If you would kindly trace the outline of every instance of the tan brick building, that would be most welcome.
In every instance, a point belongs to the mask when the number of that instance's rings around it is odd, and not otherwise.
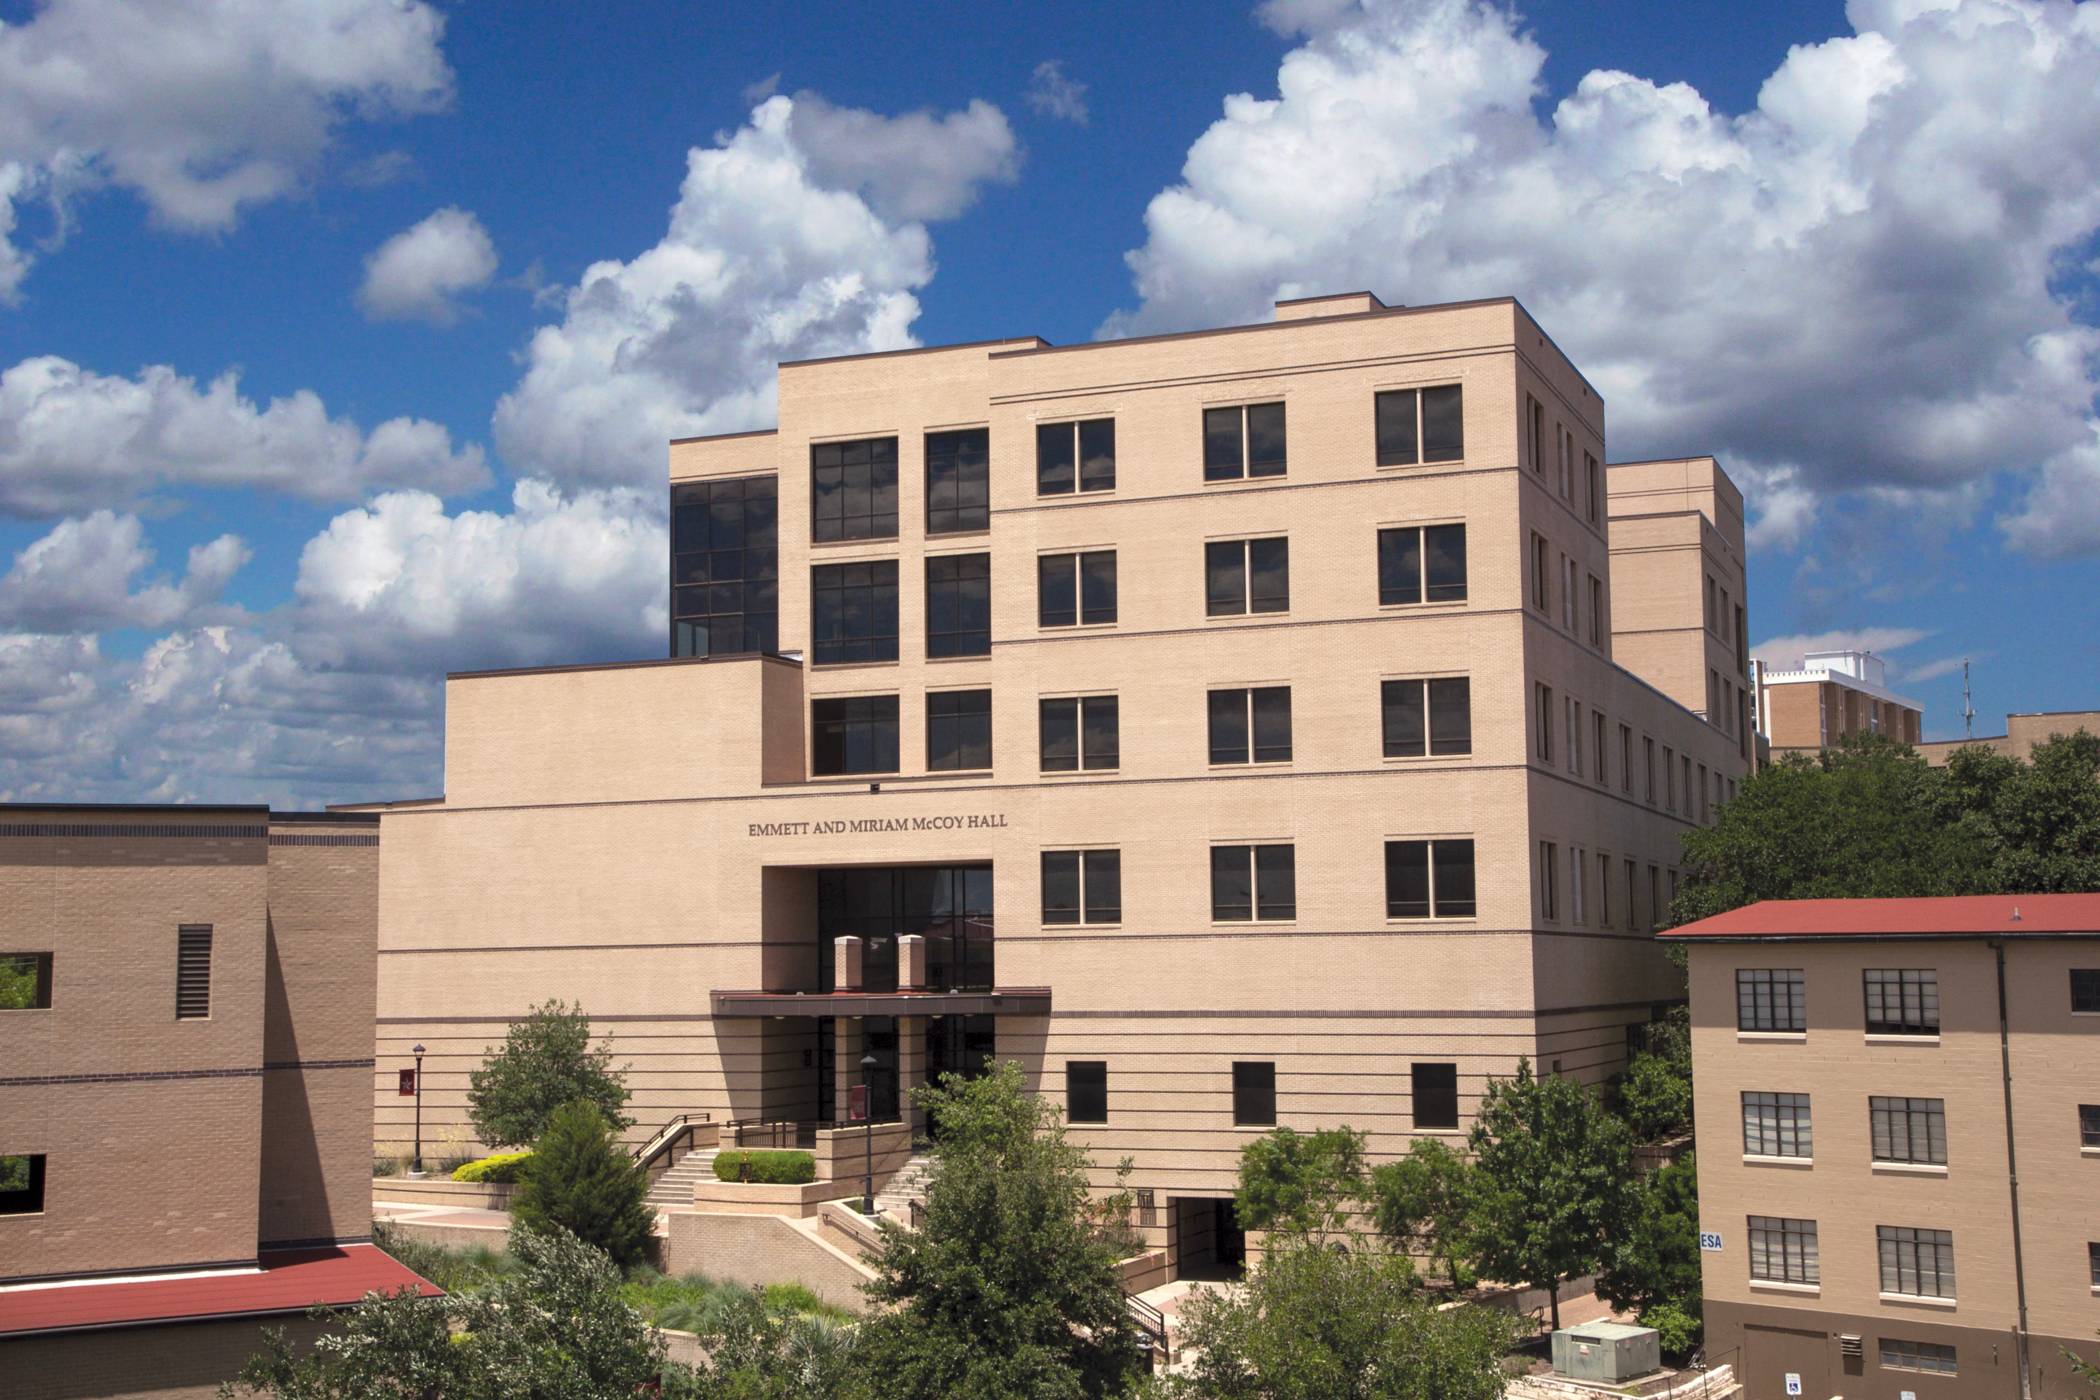
[[[258,1345],[259,1323],[414,1279],[370,1245],[369,1139],[379,833],[371,816],[274,814],[261,807],[52,807],[0,806],[0,1318],[0,1389],[10,1397],[210,1395]]]
[[[2005,734],[1965,740],[1935,741],[1916,745],[1919,751],[1933,766],[1943,765],[1956,750],[1971,746],[1985,748],[2000,755],[2024,761],[2030,758],[2035,747],[2053,738],[2083,731],[2100,735],[2100,711],[2062,711],[2007,714]]]
[[[1922,704],[1888,689],[1884,661],[1869,651],[1813,652],[1799,658],[1760,658],[1753,664],[1757,724],[1774,754],[1797,752],[1811,755],[1853,733],[1880,733],[1913,746],[1921,744]]]
[[[1233,1250],[1226,1211],[1240,1145],[1273,1125],[1358,1125],[1385,1156],[1419,1133],[1462,1134],[1484,1082],[1524,1057],[1591,1081],[1609,1074],[1676,986],[1649,933],[1674,883],[1679,834],[1733,792],[1745,769],[1742,528],[1738,493],[1708,457],[1609,468],[1602,399],[1512,299],[1407,310],[1358,294],[1280,304],[1274,324],[1061,348],[1031,338],[781,365],[777,430],[672,443],[672,660],[450,677],[444,797],[384,808],[376,1097],[381,1145],[406,1142],[409,1106],[392,1089],[413,1042],[430,1047],[426,1133],[464,1133],[466,1075],[512,1019],[546,997],[580,998],[629,1070],[642,1130],[681,1112],[815,1124],[843,1116],[867,1054],[878,1113],[928,1074],[1010,1057],[1061,1103],[1103,1169],[1130,1155],[1150,1237],[1186,1258]]]
[[[1689,952],[1707,1352],[1712,1361],[1738,1360],[1750,1400],[1793,1393],[1870,1399],[2088,1396],[2060,1352],[2100,1353],[2100,894],[1765,902],[1673,930]]]

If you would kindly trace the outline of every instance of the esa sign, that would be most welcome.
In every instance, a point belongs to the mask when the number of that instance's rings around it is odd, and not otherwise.
[[[1724,1248],[1722,1232],[1711,1232],[1701,1231],[1699,1235],[1699,1247],[1704,1252],[1720,1252]]]

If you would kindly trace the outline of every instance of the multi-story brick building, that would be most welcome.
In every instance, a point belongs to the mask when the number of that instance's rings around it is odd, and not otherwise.
[[[1708,1358],[1739,1361],[1749,1397],[2086,1397],[2061,1352],[2100,1353],[2100,894],[1764,902],[1672,930],[1688,950]]]
[[[2024,761],[2030,758],[2036,746],[2057,737],[2083,732],[2100,734],[2100,711],[2058,711],[2044,712],[2009,713],[2005,721],[2005,734],[1968,739],[1925,742],[1915,745],[1928,762],[1936,766],[1944,765],[1955,751],[1972,746],[1986,749],[1999,755]]]
[[[1879,733],[1915,746],[1921,742],[1922,705],[1888,688],[1884,661],[1867,650],[1813,652],[1798,658],[1761,657],[1753,664],[1757,725],[1775,754],[1794,752],[1812,755],[1854,733]]]
[[[56,807],[0,806],[0,1314],[0,1392],[25,1400],[94,1395],[210,1396],[259,1345],[260,1319],[302,1327],[308,1306],[354,1302],[369,1288],[419,1282],[370,1244],[369,1146],[378,836],[371,816],[274,814],[261,807]]]
[[[1281,304],[1273,324],[1060,348],[1029,338],[781,365],[777,429],[672,443],[671,660],[449,677],[444,797],[383,810],[377,1132],[390,1148],[408,1135],[392,1076],[415,1041],[431,1047],[426,1122],[461,1129],[467,1072],[512,1019],[546,997],[580,999],[628,1067],[643,1128],[681,1112],[810,1123],[841,1117],[868,1054],[876,1111],[893,1114],[925,1075],[1010,1057],[1059,1102],[1103,1169],[1130,1155],[1150,1237],[1188,1259],[1230,1248],[1229,1198],[1241,1144],[1273,1125],[1355,1124],[1385,1156],[1417,1134],[1461,1134],[1485,1082],[1523,1058],[1592,1081],[1611,1073],[1677,984],[1649,934],[1674,885],[1679,835],[1732,793],[1744,770],[1740,498],[1710,458],[1606,468],[1602,399],[1511,299],[1404,310],[1360,294]]]

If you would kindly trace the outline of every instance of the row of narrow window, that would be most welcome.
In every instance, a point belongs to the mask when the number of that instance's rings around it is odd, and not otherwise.
[[[1410,1114],[1412,1127],[1419,1130],[1453,1130],[1460,1124],[1457,1064],[1446,1062],[1413,1062],[1410,1067]],[[1233,1126],[1274,1126],[1277,1120],[1275,1062],[1232,1062]],[[1109,1066],[1105,1060],[1072,1060],[1065,1063],[1066,1120],[1076,1124],[1104,1124],[1110,1121]]]
[[[1936,969],[1869,969],[1862,970],[1864,1021],[1867,1034],[1938,1036],[1941,1025],[1941,994]],[[1805,971],[1797,968],[1740,968],[1736,973],[1739,1030],[1747,1032],[1805,1032],[1807,1028]],[[2069,969],[2070,1009],[2075,1014],[2100,1014],[2100,968]]]
[[[1463,756],[1471,754],[1470,680],[1466,677],[1388,679],[1381,683],[1381,745],[1385,758]],[[814,699],[811,712],[812,774],[819,777],[899,772],[900,697],[889,695]],[[1216,767],[1290,762],[1294,753],[1291,690],[1286,686],[1213,689],[1206,699],[1209,762]],[[1120,765],[1118,696],[1049,697],[1038,701],[1039,769],[1045,773],[1116,770]],[[926,699],[927,769],[934,772],[989,770],[993,765],[991,690],[930,691]]]
[[[1621,792],[1632,797],[1636,792],[1635,733],[1630,724],[1617,724],[1618,764],[1613,766],[1610,755],[1611,725],[1605,713],[1568,695],[1557,696],[1553,686],[1538,681],[1535,685],[1532,727],[1534,755],[1542,764],[1560,764],[1573,778],[1588,778],[1608,788],[1615,772]],[[1680,811],[1680,793],[1683,814],[1702,823],[1709,821],[1715,808],[1736,797],[1737,781],[1663,744],[1659,762],[1655,738],[1641,734],[1640,794],[1646,803],[1674,813]]]
[[[1872,1161],[1926,1165],[1948,1164],[1945,1100],[1902,1096],[1868,1096]],[[1813,1159],[1815,1148],[1810,1094],[1745,1090],[1741,1095],[1744,1154],[1751,1156]],[[2100,1105],[2079,1108],[2080,1135],[2091,1145],[2100,1144]]]
[[[1471,918],[1477,913],[1474,841],[1469,837],[1386,841],[1383,849],[1387,915],[1388,919]],[[1290,921],[1297,917],[1295,847],[1288,843],[1217,844],[1210,848],[1209,865],[1212,921],[1221,923]],[[1122,920],[1121,851],[1116,849],[1046,851],[1041,856],[1042,921],[1046,925],[1116,924]]]
[[[899,654],[899,564],[894,559],[813,566],[811,574],[812,660],[816,665],[895,661]],[[1467,591],[1464,525],[1380,529],[1377,540],[1378,595],[1381,606],[1465,601]],[[988,655],[991,647],[991,556],[987,553],[935,556],[925,560],[926,656],[933,658]],[[1290,550],[1286,536],[1206,542],[1204,561],[1205,615],[1215,617],[1282,613],[1290,607]],[[1113,549],[1044,554],[1037,559],[1038,626],[1047,629],[1107,625],[1118,621],[1117,553]],[[747,607],[752,585],[711,585],[707,592],[723,594],[707,606]]]
[[[1876,1225],[1876,1237],[1881,1293],[1889,1295],[1954,1299],[1956,1276],[1952,1231],[1912,1226]],[[1820,1254],[1817,1221],[1808,1219],[1751,1215],[1747,1217],[1749,1277],[1757,1281],[1813,1286],[1820,1285]],[[1951,1349],[1946,1358],[1948,1369],[1952,1367]],[[2100,1256],[2100,1244],[2088,1248]]]

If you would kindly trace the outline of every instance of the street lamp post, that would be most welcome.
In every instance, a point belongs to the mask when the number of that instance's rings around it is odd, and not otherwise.
[[[423,1086],[422,1064],[426,1049],[420,1042],[413,1046],[412,1053],[415,1058],[415,1129],[413,1171],[419,1175],[423,1173],[420,1132],[421,1106]]]
[[[872,1073],[879,1063],[876,1057],[870,1052],[861,1057],[860,1066],[863,1071],[863,1089],[866,1120],[864,1127],[865,1160],[864,1191],[862,1211],[863,1216],[872,1216],[874,1209],[872,1194],[872,1133],[874,1122],[872,1091]]]

